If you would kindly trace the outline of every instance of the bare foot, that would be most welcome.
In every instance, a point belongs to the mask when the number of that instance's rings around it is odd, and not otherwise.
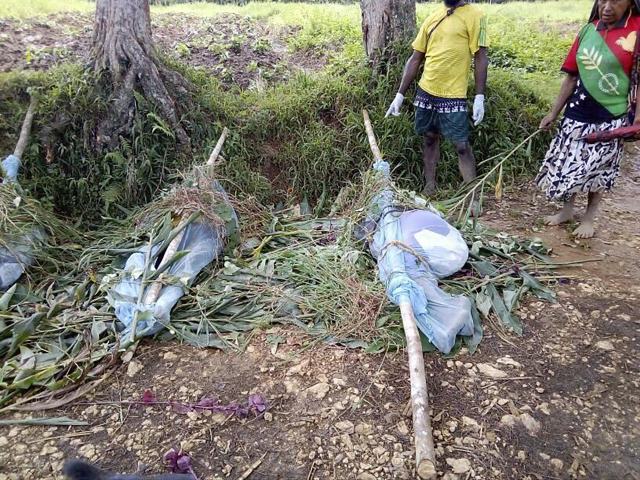
[[[473,218],[479,218],[482,214],[482,209],[479,201],[475,200],[470,204],[470,216]]]
[[[429,197],[433,196],[436,192],[436,184],[434,183],[427,183],[421,192],[423,196],[428,197]]]
[[[593,221],[583,220],[581,223],[573,232],[574,237],[581,239],[588,239],[593,237],[595,233]]]
[[[555,215],[545,217],[544,220],[545,225],[554,226],[569,222],[574,219],[574,213],[572,209],[568,210],[563,209]]]

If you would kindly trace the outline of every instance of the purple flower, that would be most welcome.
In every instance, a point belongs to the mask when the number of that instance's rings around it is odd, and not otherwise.
[[[174,473],[190,473],[195,476],[193,472],[191,457],[187,454],[173,448],[166,452],[163,458],[165,464],[169,470]]]
[[[248,403],[249,410],[253,412],[257,416],[264,413],[267,409],[267,404],[266,400],[262,395],[258,394],[253,394],[249,396]]]
[[[150,390],[148,389],[144,391],[141,402],[147,405],[151,405],[155,404],[157,400],[156,399],[155,394]]]

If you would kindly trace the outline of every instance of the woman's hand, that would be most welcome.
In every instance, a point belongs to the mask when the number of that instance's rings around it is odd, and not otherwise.
[[[556,120],[558,116],[552,113],[550,113],[544,117],[541,122],[539,128],[542,130],[548,131]]]

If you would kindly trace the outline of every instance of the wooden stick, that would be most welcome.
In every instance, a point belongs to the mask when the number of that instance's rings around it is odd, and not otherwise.
[[[416,474],[423,480],[435,479],[437,475],[435,464],[435,451],[431,425],[428,409],[428,394],[421,341],[411,303],[406,301],[400,301],[400,307],[404,330],[406,338],[409,363],[411,391],[411,404],[413,415],[414,436],[416,455]],[[363,115],[370,146],[375,159],[380,161],[382,157],[378,147],[372,125],[367,111],[363,109]]]
[[[228,128],[225,127],[218,141],[207,162],[207,166],[211,166],[215,164],[215,162],[220,154],[224,143],[227,137],[229,132]]]
[[[259,460],[258,460],[249,467],[238,479],[239,480],[244,480],[248,479],[251,474],[260,466],[265,457],[266,457],[267,453],[265,452]]]
[[[185,225],[188,219],[182,218],[178,226],[180,231],[173,240],[169,243],[161,261],[159,269],[172,259],[178,250],[178,248],[184,236],[186,229]],[[162,282],[158,279],[150,286],[149,286],[144,298],[144,304],[151,304],[156,302],[163,286]],[[207,166],[213,166],[221,152],[224,143],[229,132],[229,130],[225,127],[218,141],[207,162]]]
[[[27,144],[30,134],[35,111],[37,101],[33,95],[31,98],[30,104],[26,113],[21,129],[19,139],[16,146],[14,151],[14,155],[20,159],[22,156],[26,148]]]
[[[371,122],[369,115],[367,110],[363,110],[363,114],[365,126],[366,131],[371,150],[374,156],[374,161],[382,160],[383,158],[377,143]]]
[[[436,473],[434,444],[430,419],[428,412],[428,396],[425,371],[421,341],[413,312],[411,302],[401,302],[400,307],[404,330],[406,338],[409,363],[411,390],[411,402],[413,414],[413,424],[415,439],[416,461],[416,471],[420,479],[436,479]]]

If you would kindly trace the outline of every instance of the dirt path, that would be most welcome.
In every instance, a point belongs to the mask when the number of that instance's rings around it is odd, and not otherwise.
[[[239,478],[250,465],[263,458],[250,479],[412,479],[411,421],[405,409],[409,396],[408,373],[403,353],[372,355],[325,346],[302,351],[298,332],[278,327],[254,336],[246,353],[238,354],[148,342],[128,368],[122,368],[84,404],[47,414],[51,416],[65,415],[90,422],[88,428],[0,427],[0,479],[57,478],[64,457],[81,456],[118,471],[134,471],[143,462],[153,473],[162,471],[162,454],[171,447],[181,447],[193,456],[196,471],[205,479]],[[564,228],[536,228],[537,220],[551,208],[533,189],[525,186],[487,210],[484,221],[497,228],[524,236],[540,236],[551,246],[561,261],[596,259],[568,272],[572,279],[558,287],[558,304],[531,301],[521,310],[526,332],[522,338],[500,338],[489,325],[486,337],[476,355],[461,354],[449,360],[437,355],[426,356],[439,464],[445,479],[640,479],[640,362],[638,358],[640,277],[639,261],[640,157],[630,155],[616,193],[606,199],[598,238],[580,245],[572,241]],[[204,396],[217,397],[221,403],[244,402],[252,392],[266,396],[270,413],[263,419],[238,419],[222,414],[181,414],[168,407],[123,406],[116,402],[139,399],[148,388],[160,399],[196,402]]]

